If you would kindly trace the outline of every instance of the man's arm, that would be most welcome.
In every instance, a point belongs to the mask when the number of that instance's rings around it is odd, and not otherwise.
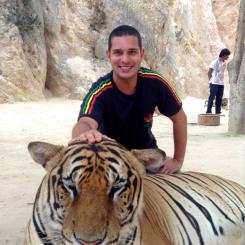
[[[208,80],[210,80],[212,76],[213,68],[209,68],[208,73]]]
[[[169,118],[172,120],[173,124],[174,145],[175,149],[174,150],[174,159],[175,159],[182,164],[183,163],[186,149],[187,137],[187,118],[182,108],[178,113],[171,117]]]
[[[83,117],[79,119],[79,120],[74,126],[72,130],[72,138],[69,142],[68,144],[70,144],[77,141],[87,141],[88,143],[92,143],[99,142],[102,140],[103,136],[97,129],[98,129],[98,122],[90,117]]]
[[[87,131],[92,130],[97,130],[98,126],[98,124],[95,120],[90,117],[81,117],[77,123],[74,126],[72,130],[72,138],[76,138],[77,137],[81,134]]]
[[[184,161],[185,151],[186,151],[187,137],[187,118],[185,113],[182,108],[181,110],[174,115],[170,117],[170,118],[173,123],[173,127],[174,147],[174,153],[173,158],[170,158],[165,161],[164,167],[162,172],[168,174],[170,174],[180,170]]]

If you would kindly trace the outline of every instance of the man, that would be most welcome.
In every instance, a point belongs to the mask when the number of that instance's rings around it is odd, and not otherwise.
[[[92,143],[101,141],[103,137],[107,136],[114,139],[128,149],[157,148],[156,140],[151,131],[153,114],[156,105],[161,113],[169,117],[173,121],[174,147],[174,153],[173,157],[166,160],[162,172],[168,174],[173,173],[179,170],[183,164],[186,146],[187,136],[187,121],[186,116],[182,108],[182,103],[174,92],[170,84],[157,73],[149,69],[140,67],[144,52],[142,45],[141,37],[138,31],[130,26],[124,25],[116,28],[111,32],[108,42],[108,49],[106,53],[112,67],[112,71],[94,83],[82,103],[78,121],[75,125],[72,131],[72,140],[69,142],[74,142],[78,140],[85,141]]]
[[[222,49],[219,55],[218,59],[213,60],[210,65],[208,72],[208,77],[210,85],[210,95],[208,101],[207,109],[206,113],[212,113],[212,109],[214,98],[215,100],[215,113],[217,114],[221,114],[221,109],[222,99],[224,91],[224,70],[225,72],[226,65],[225,61],[229,58],[230,52],[228,49]]]

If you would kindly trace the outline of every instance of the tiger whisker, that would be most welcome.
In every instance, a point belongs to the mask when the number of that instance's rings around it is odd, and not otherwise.
[[[131,242],[135,242],[135,240],[124,238],[126,239],[121,238],[117,240],[120,241]]]

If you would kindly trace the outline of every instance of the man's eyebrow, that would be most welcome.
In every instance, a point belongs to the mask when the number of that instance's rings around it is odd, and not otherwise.
[[[138,48],[130,48],[129,51],[138,51]]]
[[[137,51],[139,49],[137,48],[130,48],[127,50],[132,51]],[[116,49],[112,49],[112,51],[123,51],[123,50],[119,48],[114,48]]]
[[[113,51],[121,51],[123,49],[117,48],[113,49],[111,50]]]

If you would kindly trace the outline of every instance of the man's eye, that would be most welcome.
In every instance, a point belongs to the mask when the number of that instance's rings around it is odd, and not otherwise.
[[[137,54],[137,50],[133,50],[129,51],[130,56],[131,55],[133,55]]]
[[[113,54],[116,55],[121,55],[122,53],[122,52],[115,50],[117,51],[113,51]]]

